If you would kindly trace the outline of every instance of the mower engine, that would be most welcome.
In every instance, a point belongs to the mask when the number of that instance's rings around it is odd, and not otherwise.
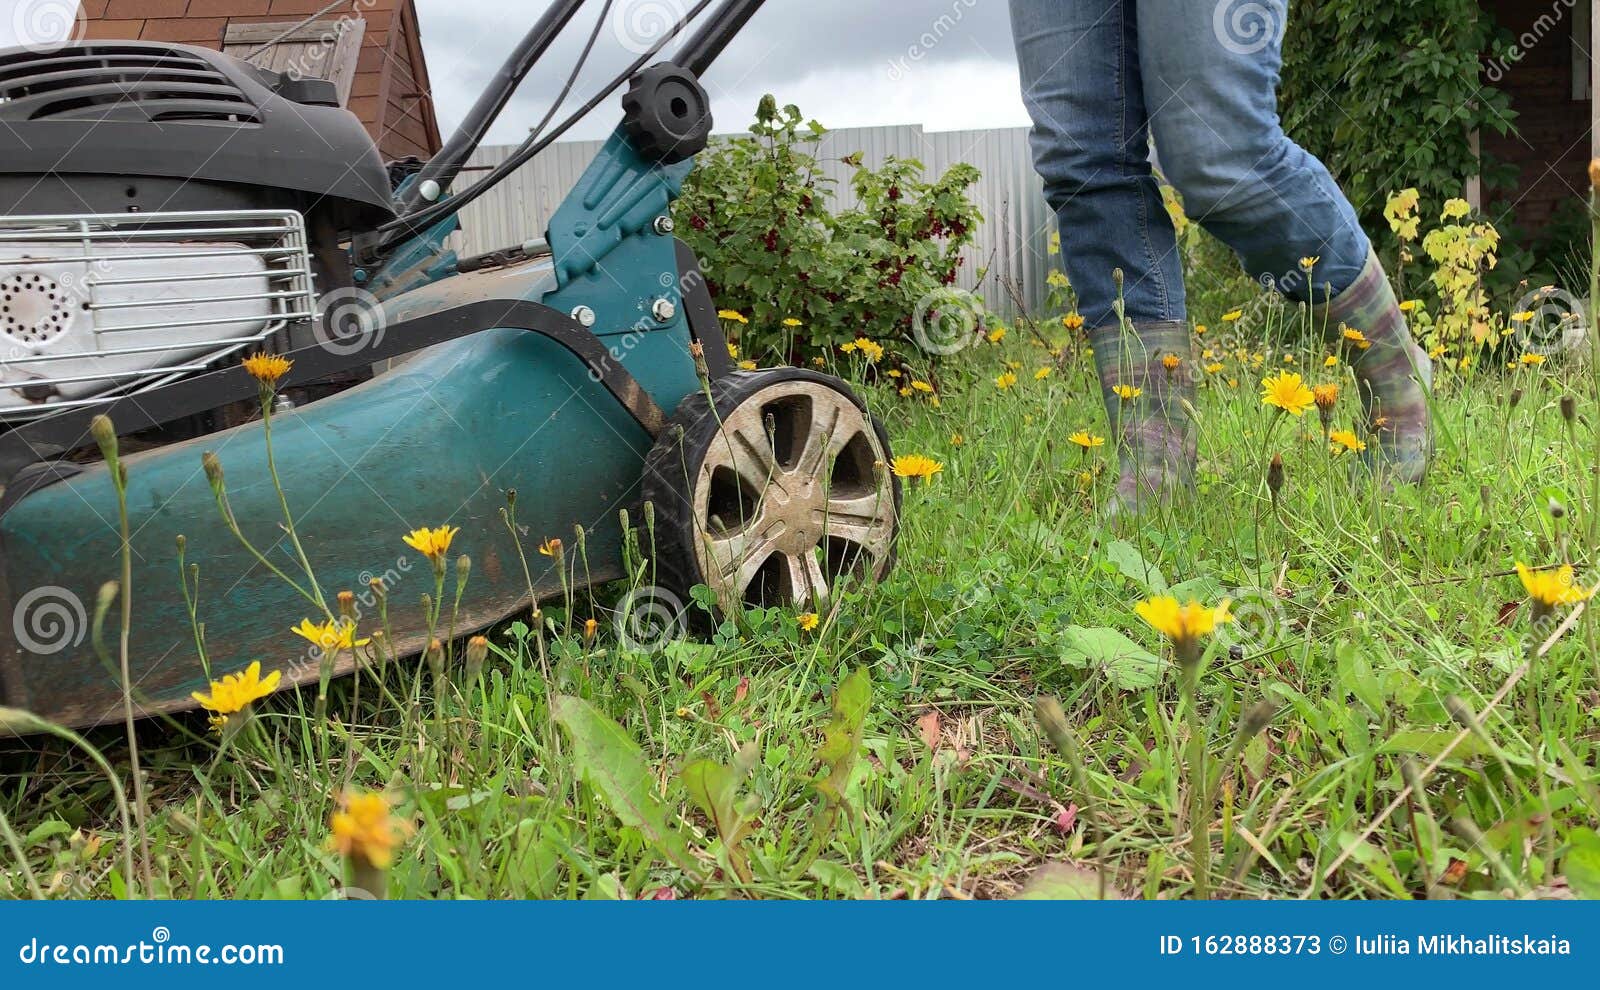
[[[148,43],[116,42],[79,45],[48,53],[0,52],[0,125],[7,133],[7,153],[0,165],[0,423],[12,423],[170,382],[253,348],[283,350],[313,342],[318,295],[351,285],[345,241],[393,215],[387,171],[359,120],[339,107],[332,83],[289,78],[204,49]]]
[[[315,318],[310,259],[301,216],[292,212],[12,217],[0,222],[0,335],[7,347],[0,369],[0,421],[26,418],[111,391],[152,386],[177,375],[203,370],[227,355],[263,345],[290,325]]]

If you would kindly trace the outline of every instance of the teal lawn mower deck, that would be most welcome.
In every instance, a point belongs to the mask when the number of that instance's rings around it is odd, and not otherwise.
[[[761,3],[724,2],[671,61],[646,66],[659,44],[605,90],[628,83],[624,120],[548,224],[544,240],[465,260],[446,247],[459,209],[549,144],[583,113],[533,135],[506,166],[454,196],[450,185],[512,91],[583,1],[559,0],[547,10],[447,147],[430,163],[385,171],[323,89],[184,46],[93,42],[46,52],[0,52],[0,121],[38,137],[46,152],[72,144],[89,105],[120,147],[177,147],[139,163],[126,156],[0,166],[0,289],[17,317],[0,328],[27,356],[0,379],[0,484],[0,589],[10,621],[0,623],[0,703],[80,727],[123,717],[123,678],[94,648],[89,624],[101,586],[120,577],[122,542],[115,487],[90,435],[95,416],[108,416],[121,437],[132,560],[130,678],[136,714],[187,710],[208,681],[258,660],[293,684],[316,682],[326,667],[317,649],[289,634],[301,619],[323,617],[277,573],[299,570],[283,521],[279,485],[322,593],[357,592],[360,637],[375,629],[371,580],[388,589],[393,655],[415,655],[428,644],[420,597],[435,587],[430,565],[400,542],[415,527],[458,527],[452,550],[473,560],[455,632],[482,629],[562,590],[562,583],[596,584],[623,576],[622,510],[637,527],[651,503],[656,531],[639,535],[656,581],[685,602],[693,585],[709,585],[719,605],[819,603],[845,575],[880,576],[891,566],[900,505],[885,432],[843,381],[800,369],[733,370],[712,300],[692,253],[672,235],[671,206],[712,126],[699,76]],[[249,120],[261,148],[195,172],[195,146],[219,137],[184,127],[208,113]],[[292,358],[269,429],[238,357],[258,350]],[[127,80],[153,69],[204,81],[193,93],[141,92]],[[214,453],[230,514],[269,568],[230,530],[201,459]],[[134,197],[158,197],[164,208],[129,210]],[[357,659],[340,650],[332,673],[346,673]],[[538,553],[548,539],[564,541],[564,555]],[[320,305],[300,305],[310,276]],[[117,312],[145,313],[145,323],[112,320]],[[61,209],[68,194],[94,211]],[[202,626],[209,672],[195,644]]]

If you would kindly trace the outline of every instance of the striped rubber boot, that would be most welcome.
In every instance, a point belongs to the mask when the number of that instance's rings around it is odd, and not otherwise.
[[[1371,253],[1357,281],[1324,305],[1313,307],[1313,320],[1354,371],[1363,408],[1368,445],[1364,458],[1371,467],[1386,478],[1414,484],[1425,475],[1432,452],[1432,426],[1428,403],[1432,380],[1432,362],[1413,340],[1388,279],[1375,253]]]
[[[1136,513],[1146,504],[1164,502],[1176,491],[1192,486],[1196,456],[1194,435],[1185,401],[1193,408],[1195,383],[1188,326],[1182,322],[1158,322],[1127,329],[1115,324],[1090,331],[1090,337],[1111,432],[1117,440],[1120,470],[1115,493],[1107,509],[1109,514]]]

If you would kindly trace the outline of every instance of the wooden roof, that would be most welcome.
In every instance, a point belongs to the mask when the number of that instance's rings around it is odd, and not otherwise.
[[[362,120],[386,159],[429,157],[442,146],[422,47],[420,27],[412,0],[193,0],[82,0],[88,40],[167,41],[219,49],[269,69],[335,81],[344,104]]]

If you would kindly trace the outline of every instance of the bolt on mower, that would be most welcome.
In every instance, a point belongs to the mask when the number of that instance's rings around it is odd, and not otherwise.
[[[473,559],[454,632],[481,630],[563,590],[563,578],[594,584],[625,577],[623,517],[654,524],[641,540],[657,583],[683,598],[703,584],[725,614],[749,604],[811,606],[846,576],[881,577],[892,564],[900,495],[884,430],[844,381],[800,368],[743,371],[732,367],[714,303],[693,253],[672,235],[671,206],[713,126],[701,76],[761,5],[760,0],[726,0],[690,31],[711,0],[701,0],[646,53],[558,123],[555,107],[506,161],[463,190],[454,181],[520,83],[583,4],[554,0],[432,160],[388,165],[330,83],[267,71],[206,48],[104,40],[0,55],[0,344],[0,601],[0,704],[80,727],[123,717],[123,676],[94,649],[91,618],[101,586],[121,575],[124,542],[113,475],[97,452],[94,424],[114,423],[125,481],[132,620],[127,660],[136,715],[187,710],[210,678],[284,657],[307,601],[276,572],[296,567],[285,510],[313,575],[344,588],[387,574],[392,593],[415,603],[433,579],[397,556],[400,534],[420,526],[459,526],[454,548]],[[448,247],[462,208],[508,177],[624,85],[622,121],[535,240],[471,258]],[[429,644],[421,609],[393,607],[386,654],[414,656]],[[265,352],[292,360],[263,417],[259,387],[240,359]],[[313,682],[328,672],[311,663],[286,665],[286,683]],[[568,554],[536,553],[544,539],[566,535]],[[673,62],[656,59],[678,33],[688,34]],[[334,675],[349,672],[354,651],[340,650]],[[203,627],[209,672],[197,654],[196,626]],[[575,526],[584,531],[582,560],[572,551]]]

